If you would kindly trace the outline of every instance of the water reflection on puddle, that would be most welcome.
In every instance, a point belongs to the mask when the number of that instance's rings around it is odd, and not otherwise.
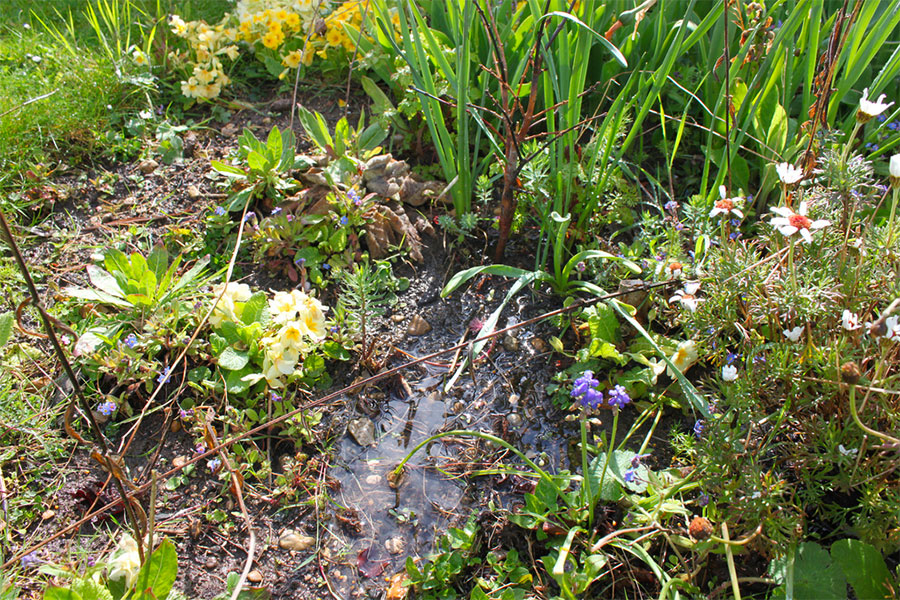
[[[450,460],[451,454],[440,440],[421,450],[407,465],[405,478],[399,489],[391,489],[385,476],[420,442],[437,432],[444,423],[448,408],[438,392],[424,393],[417,392],[405,400],[393,399],[376,419],[376,444],[362,448],[348,435],[341,439],[331,472],[343,485],[332,497],[339,506],[357,511],[362,527],[361,539],[348,538],[344,540],[354,556],[361,550],[371,547],[369,560],[392,560],[393,564],[384,569],[389,572],[401,567],[407,556],[428,554],[437,535],[447,527],[449,520],[463,512],[463,483],[452,481],[435,469]]]

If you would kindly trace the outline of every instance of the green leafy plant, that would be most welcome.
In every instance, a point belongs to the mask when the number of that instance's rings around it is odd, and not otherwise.
[[[86,568],[81,575],[68,569],[47,564],[40,567],[40,572],[70,581],[66,586],[47,586],[43,596],[44,600],[144,600],[169,598],[178,573],[178,561],[175,546],[168,538],[163,539],[142,564],[135,541],[126,535],[109,559]]]
[[[182,259],[179,255],[170,264],[168,252],[162,247],[157,247],[146,257],[136,252],[129,256],[114,248],[105,253],[103,260],[104,269],[94,265],[88,265],[86,271],[94,288],[68,287],[65,292],[72,297],[102,303],[129,310],[138,321],[147,320],[159,311],[173,311],[172,303],[177,301],[192,286],[197,286],[208,262],[208,258],[199,259],[193,267],[176,279],[176,275]]]
[[[438,540],[436,550],[427,561],[417,564],[411,557],[406,560],[406,568],[409,580],[423,600],[434,600],[459,597],[467,592],[470,600],[486,600],[493,597],[502,600],[521,600],[526,597],[532,578],[528,570],[523,565],[516,550],[512,549],[502,558],[488,552],[485,563],[479,541],[479,530],[475,518],[471,517],[462,528],[451,528]],[[472,570],[479,573],[469,591],[464,581]]]
[[[182,256],[170,261],[168,252],[160,245],[146,256],[136,252],[128,255],[114,248],[104,254],[103,267],[91,263],[86,267],[88,278],[93,287],[67,287],[63,292],[75,299],[85,312],[71,311],[71,317],[81,332],[74,349],[85,368],[97,378],[105,374],[112,375],[119,385],[141,380],[148,388],[153,386],[159,372],[164,370],[161,363],[171,351],[184,345],[184,340],[200,322],[194,306],[205,295],[198,289],[211,278],[204,272],[209,258],[201,259],[179,276]],[[90,309],[92,305],[108,308],[104,310]],[[191,350],[191,356],[196,356],[196,350]]]
[[[378,122],[365,126],[365,112],[362,111],[356,128],[351,127],[344,116],[335,124],[333,133],[329,132],[327,124],[320,113],[310,111],[300,104],[297,108],[299,121],[310,138],[326,155],[329,164],[322,172],[329,184],[333,186],[350,183],[347,180],[357,173],[361,163],[380,152],[382,143],[389,132]]]
[[[285,192],[295,189],[297,182],[288,176],[290,171],[307,163],[296,159],[296,140],[289,128],[281,132],[277,127],[273,127],[264,143],[257,139],[249,129],[245,129],[239,140],[237,159],[247,165],[241,168],[215,160],[211,162],[213,169],[239,184],[240,188],[229,197],[227,208],[230,212],[240,210],[252,200],[266,198],[279,203],[284,197]]]
[[[825,599],[842,599],[847,597],[847,583],[851,586],[857,598],[876,599],[893,598],[899,582],[890,572],[880,552],[871,545],[852,539],[843,539],[832,543],[829,553],[816,542],[806,542],[793,547],[783,556],[772,559],[768,572],[779,586],[773,590],[773,598],[793,597],[798,598],[813,597]]]

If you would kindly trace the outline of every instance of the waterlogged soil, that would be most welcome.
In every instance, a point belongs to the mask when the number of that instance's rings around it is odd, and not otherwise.
[[[300,443],[279,432],[257,442],[272,458],[272,471],[290,481],[291,495],[276,495],[270,476],[246,477],[244,496],[257,542],[249,580],[278,598],[384,598],[392,576],[403,571],[408,556],[417,561],[432,551],[439,534],[477,514],[486,523],[492,519],[492,510],[517,506],[529,488],[527,480],[509,476],[500,467],[520,462],[512,455],[464,433],[444,437],[427,444],[408,461],[401,481],[392,480],[388,474],[419,444],[442,431],[473,430],[499,435],[551,472],[567,468],[577,430],[544,391],[552,376],[567,365],[549,350],[548,337],[559,334],[572,346],[574,334],[543,321],[499,338],[448,389],[449,367],[463,363],[467,351],[446,353],[327,404],[314,443]],[[275,124],[286,126],[287,112],[266,114],[244,111],[218,130],[195,132],[184,161],[171,165],[137,162],[84,171],[71,170],[41,184],[54,191],[35,226],[23,229],[23,248],[41,286],[51,294],[68,284],[84,284],[84,268],[94,252],[124,241],[136,251],[163,239],[180,240],[188,250],[207,213],[225,197],[210,174],[209,160],[226,157],[243,125],[258,125],[257,136]],[[486,240],[450,251],[440,231],[428,239],[423,264],[397,262],[396,275],[410,277],[411,284],[385,317],[370,325],[378,366],[336,365],[334,391],[372,374],[468,340],[505,295],[510,283],[502,278],[475,279],[445,300],[438,295],[450,274],[485,261]],[[224,591],[227,574],[244,570],[250,538],[226,476],[215,477],[202,462],[177,481],[161,481],[156,512],[157,534],[168,536],[177,544],[180,568],[177,586],[190,598],[210,598]],[[63,485],[43,501],[54,514],[32,524],[9,550],[18,553],[81,518],[90,506],[115,499],[112,490],[100,491],[107,476],[79,445],[64,468]],[[140,473],[158,452],[157,471],[164,472],[194,452],[195,439],[156,412],[141,424],[136,443],[123,460],[133,474]],[[125,521],[123,513],[101,516],[36,551],[38,559],[59,564],[109,553]],[[559,307],[557,298],[524,292],[508,305],[498,325],[506,327]],[[239,265],[250,281],[275,290],[293,287],[250,264]],[[280,547],[288,529],[307,541],[305,550]],[[510,264],[531,262],[523,245],[520,261],[512,244]],[[414,320],[427,322],[427,332],[413,334],[409,329]],[[316,107],[333,121],[338,113],[336,105]],[[25,588],[37,594],[38,579],[26,579]],[[371,440],[349,432],[369,429]],[[443,209],[426,207],[430,220]],[[36,328],[33,314],[24,317]]]

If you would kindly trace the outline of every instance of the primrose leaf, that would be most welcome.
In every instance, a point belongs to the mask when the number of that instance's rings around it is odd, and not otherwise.
[[[242,322],[247,325],[254,323],[263,323],[267,320],[267,298],[265,292],[260,291],[252,295],[245,304],[241,316]]]
[[[222,351],[217,360],[219,366],[224,369],[232,371],[237,371],[244,368],[249,361],[249,352],[237,350],[230,346],[228,346]]]
[[[14,318],[12,312],[9,311],[0,315],[0,347],[4,346],[8,341],[11,335]]]
[[[135,586],[137,593],[136,598],[149,600],[167,597],[177,577],[178,566],[177,555],[174,544],[167,538],[162,541],[143,566],[138,574]]]
[[[94,286],[106,294],[119,298],[123,298],[125,294],[114,277],[108,272],[93,264],[89,264],[86,268],[89,279]]]
[[[831,558],[844,572],[858,598],[874,599],[893,598],[891,590],[896,589],[896,584],[893,580],[884,559],[879,551],[873,546],[859,540],[851,539],[843,539],[834,543],[830,550]]]

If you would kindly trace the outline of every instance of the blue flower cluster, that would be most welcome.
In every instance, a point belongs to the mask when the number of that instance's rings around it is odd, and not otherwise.
[[[599,386],[599,381],[593,377],[592,371],[586,370],[579,378],[575,380],[571,396],[573,398],[579,399],[582,406],[588,408],[597,408],[603,400],[603,393],[595,389]]]
[[[110,417],[117,409],[117,404],[112,401],[108,401],[103,403],[98,406],[98,411],[105,416]]]
[[[596,389],[599,385],[599,381],[593,377],[593,371],[587,370],[580,377],[575,380],[571,394],[571,397],[578,399],[583,407],[594,409],[598,407],[604,400],[603,392]],[[615,410],[619,410],[632,401],[626,389],[620,385],[615,385],[608,393],[608,404]]]
[[[632,400],[624,387],[620,385],[616,385],[613,389],[609,391],[609,405],[615,409],[620,410]]]

